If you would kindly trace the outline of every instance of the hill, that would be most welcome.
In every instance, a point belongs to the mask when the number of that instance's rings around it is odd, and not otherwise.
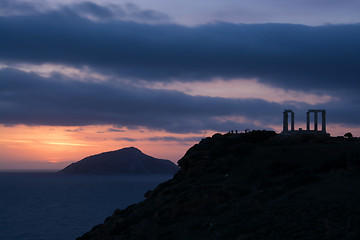
[[[181,169],[171,180],[161,184],[155,189],[146,193],[144,201],[121,210],[115,210],[113,215],[78,239],[242,239],[360,239],[360,140],[356,138],[345,139],[341,137],[311,136],[283,136],[267,131],[254,131],[242,134],[215,134],[212,138],[207,138],[190,148],[178,162]]]
[[[59,173],[64,174],[141,174],[172,174],[176,173],[179,169],[176,165],[169,160],[159,159],[149,156],[143,153],[138,149],[133,147],[129,147],[110,152],[106,152],[87,157],[62,169]]]

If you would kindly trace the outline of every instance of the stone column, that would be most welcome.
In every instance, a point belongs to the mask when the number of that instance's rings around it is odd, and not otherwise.
[[[322,132],[325,133],[326,133],[326,112],[324,109],[322,112]]]
[[[318,131],[318,113],[316,110],[314,113],[314,131]]]
[[[294,113],[295,112],[291,111],[291,131],[292,131],[296,130],[294,128]]]
[[[288,130],[288,114],[286,110],[283,112],[283,132],[287,132]]]
[[[306,121],[306,130],[309,131],[310,129],[310,112],[306,112],[307,116]]]

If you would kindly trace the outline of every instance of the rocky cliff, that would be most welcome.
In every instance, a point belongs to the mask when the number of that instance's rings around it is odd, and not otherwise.
[[[190,148],[178,163],[181,169],[172,179],[160,185],[155,189],[146,193],[146,200],[123,210],[117,210],[101,224],[79,238],[80,240],[91,239],[237,239],[360,239],[360,140],[356,138],[349,139],[317,136],[280,136],[273,132],[263,131],[254,131],[242,134],[215,134],[212,138],[207,138]]]
[[[138,149],[133,147],[129,147],[110,152],[106,152],[87,157],[75,163],[73,163],[58,172],[64,174],[172,174],[176,173],[179,169],[176,165],[169,160],[159,159],[149,156],[143,153]]]

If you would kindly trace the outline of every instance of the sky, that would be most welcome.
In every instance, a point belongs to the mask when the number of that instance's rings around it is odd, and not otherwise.
[[[94,1],[68,0],[36,1],[0,0],[0,169],[58,169],[92,154],[133,146],[152,156],[177,162],[193,144],[217,132],[225,133],[231,130],[282,130],[282,113],[286,108],[295,111],[295,128],[305,128],[306,110],[311,109],[327,109],[327,131],[334,136],[341,136],[350,131],[355,137],[360,135],[360,1],[356,0],[240,0],[181,0],[142,0],[126,1],[112,0]]]

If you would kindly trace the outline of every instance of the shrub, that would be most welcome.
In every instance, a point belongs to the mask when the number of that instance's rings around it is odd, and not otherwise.
[[[344,137],[348,138],[352,138],[353,136],[351,132],[347,132],[349,133],[344,134]]]

